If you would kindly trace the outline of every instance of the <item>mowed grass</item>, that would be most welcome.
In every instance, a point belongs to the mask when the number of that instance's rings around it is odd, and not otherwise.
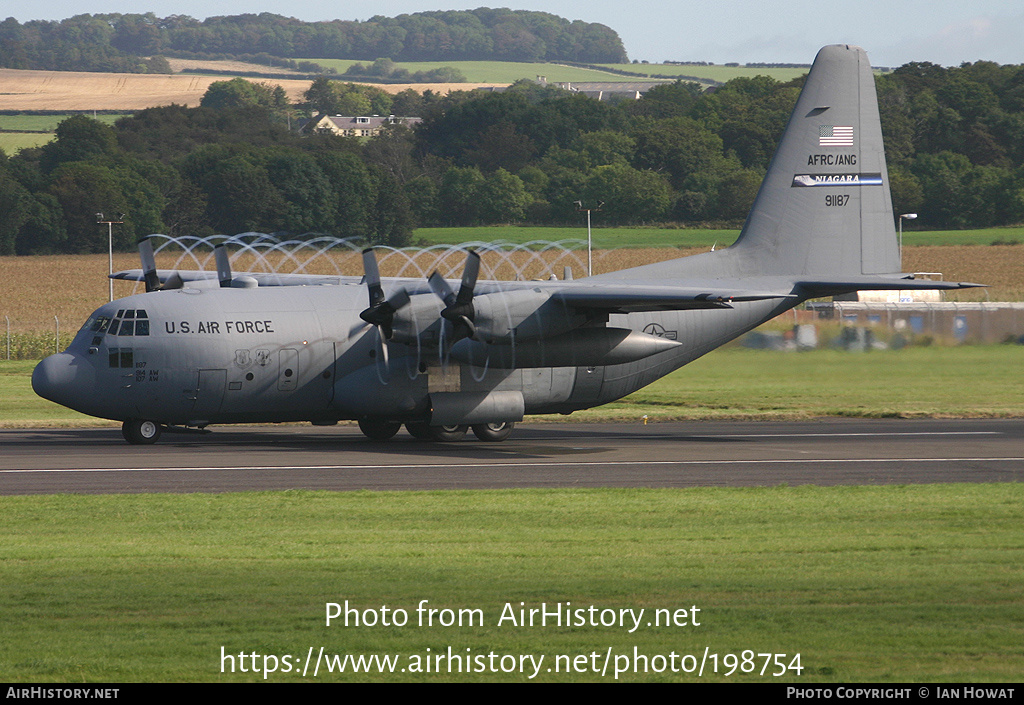
[[[825,349],[801,353],[746,350],[735,346],[719,350],[612,404],[564,416],[550,417],[556,420],[640,422],[645,415],[651,421],[689,419],[792,419],[831,416],[864,417],[1024,417],[1024,348],[1012,345],[991,346],[919,347],[861,353]],[[37,397],[31,389],[31,374],[35,361],[0,362],[0,426],[17,427],[98,425],[109,422],[93,419]],[[527,421],[543,421],[546,417],[530,417]]]
[[[1024,347],[1013,345],[948,347],[914,347],[857,353],[826,349],[803,352],[777,352],[745,349],[735,346],[716,351],[615,403],[573,414],[583,420],[591,418],[637,420],[646,415],[653,419],[749,418],[753,419],[826,417],[1024,417]]]
[[[220,495],[64,496],[0,497],[0,618],[7,627],[0,643],[0,678],[7,682],[260,681],[262,672],[221,671],[221,654],[257,654],[256,669],[278,663],[267,681],[526,681],[531,670],[505,673],[449,671],[412,673],[416,657],[447,655],[545,656],[537,681],[614,681],[614,666],[629,668],[619,681],[968,682],[1018,681],[1024,666],[1024,599],[1019,588],[1024,580],[1024,486],[963,484],[880,487],[814,487],[329,493],[301,491]],[[640,627],[497,624],[506,604],[528,610],[568,602],[575,608],[645,610]],[[395,673],[327,673],[300,675],[308,651],[332,655],[394,655]],[[346,602],[359,610],[406,610],[407,626],[325,626],[325,604]],[[754,656],[756,672],[725,675],[725,654],[784,653],[787,666],[799,652],[802,672],[760,676],[763,657]],[[419,626],[416,609],[424,599],[430,609],[479,610],[484,623]],[[705,650],[719,655],[719,673],[653,673],[673,653],[701,660]],[[648,627],[654,609],[689,609],[700,625]],[[551,672],[559,655],[563,665],[582,655],[588,673]],[[599,673],[609,649],[612,659],[606,675],[590,671],[594,652]],[[631,662],[635,648],[648,662]]]

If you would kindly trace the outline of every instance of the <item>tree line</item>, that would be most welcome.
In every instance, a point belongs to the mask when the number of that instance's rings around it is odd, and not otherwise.
[[[158,19],[154,14],[84,14],[58,21],[31,20],[21,24],[12,17],[0,22],[0,67],[24,69],[131,72],[170,72],[163,56],[206,57],[220,58],[259,55],[281,59],[355,59],[373,61],[384,56],[396,61],[487,60],[514,61],[579,61],[597,63],[621,63],[629,60],[617,33],[604,25],[564,19],[550,13],[504,9],[479,8],[474,10],[425,12],[390,17],[375,16],[366,21],[305,22],[270,13],[210,17],[202,21],[181,14]]]
[[[234,234],[248,230],[361,237],[372,243],[407,244],[414,227],[502,223],[579,224],[578,200],[585,208],[603,204],[595,224],[715,223],[737,225],[745,218],[799,93],[802,79],[784,83],[762,76],[733,80],[711,92],[681,81],[657,86],[637,101],[601,102],[584,95],[522,80],[503,92],[459,91],[444,96],[408,90],[393,96],[377,88],[319,79],[312,84],[302,105],[291,105],[279,87],[237,79],[212,84],[199,107],[165,106],[142,111],[109,127],[82,115],[62,122],[53,142],[0,160],[0,254],[101,251],[104,244],[94,213],[126,212],[125,224],[114,228],[118,248],[130,249],[138,237],[157,231],[174,235]],[[895,212],[918,212],[920,225],[939,228],[982,227],[1024,222],[1024,67],[979,62],[954,68],[915,63],[876,78]],[[301,115],[317,112],[419,116],[424,120],[414,131],[397,125],[371,140],[296,132]]]

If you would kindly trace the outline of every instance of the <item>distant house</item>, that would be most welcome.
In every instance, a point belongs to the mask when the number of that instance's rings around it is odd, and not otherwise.
[[[416,117],[376,116],[342,116],[320,115],[309,120],[299,127],[299,131],[309,134],[318,133],[327,133],[341,136],[358,137],[372,137],[377,135],[385,128],[392,125],[403,125],[407,127],[411,127],[422,122],[422,118]]]

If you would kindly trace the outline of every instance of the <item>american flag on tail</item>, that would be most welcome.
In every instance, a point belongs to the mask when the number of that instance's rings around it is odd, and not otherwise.
[[[853,126],[846,126],[819,125],[819,146],[853,146]]]

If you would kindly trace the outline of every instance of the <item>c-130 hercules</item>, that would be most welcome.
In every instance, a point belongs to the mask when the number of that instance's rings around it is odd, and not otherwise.
[[[436,273],[428,280],[380,279],[372,250],[364,251],[364,279],[298,275],[232,274],[222,245],[217,250],[218,272],[157,272],[148,239],[140,243],[144,269],[117,273],[115,278],[145,280],[147,292],[106,304],[94,313],[65,352],[45,358],[33,372],[33,388],[41,396],[90,415],[123,421],[123,437],[135,444],[154,443],[163,429],[204,428],[210,424],[307,421],[320,426],[353,419],[370,439],[387,440],[404,425],[417,439],[458,440],[470,427],[481,440],[503,441],[525,414],[569,413],[620,399],[810,298],[879,289],[955,289],[973,284],[916,280],[899,272],[900,263],[873,76],[864,50],[837,44],[819,51],[739,239],[730,248],[573,281],[517,282],[477,281],[480,257],[470,252],[458,291]]]

